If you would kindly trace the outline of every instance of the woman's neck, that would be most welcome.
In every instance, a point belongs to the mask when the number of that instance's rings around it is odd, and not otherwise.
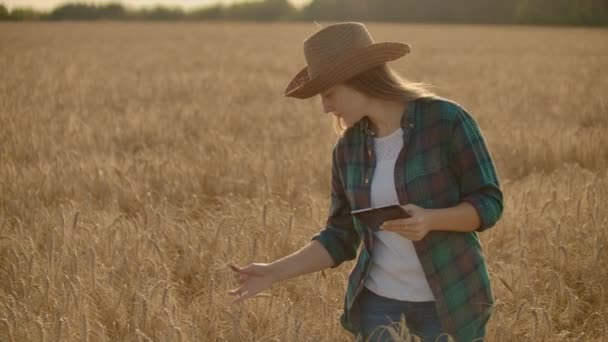
[[[378,100],[370,104],[367,115],[370,120],[370,129],[374,132],[376,137],[379,138],[389,135],[401,127],[401,123],[402,115],[404,114],[406,105],[405,101],[394,101]]]

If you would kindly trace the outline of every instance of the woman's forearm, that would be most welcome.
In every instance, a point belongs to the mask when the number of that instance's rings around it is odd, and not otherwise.
[[[433,211],[431,226],[431,230],[446,231],[468,232],[476,230],[480,226],[481,222],[476,209],[469,202],[462,202],[457,205],[449,208],[435,209],[426,209]]]
[[[269,265],[275,273],[276,281],[286,280],[297,276],[319,271],[320,271],[333,266],[334,262],[328,251],[324,248],[322,244],[315,240],[314,240],[299,250],[291,254],[273,262]]]

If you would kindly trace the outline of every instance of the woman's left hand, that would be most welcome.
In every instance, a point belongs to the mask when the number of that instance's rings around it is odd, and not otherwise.
[[[412,216],[409,218],[390,220],[385,221],[381,227],[385,230],[397,233],[410,240],[417,241],[421,240],[431,230],[432,210],[426,209],[413,204],[408,204],[406,205],[400,206]]]

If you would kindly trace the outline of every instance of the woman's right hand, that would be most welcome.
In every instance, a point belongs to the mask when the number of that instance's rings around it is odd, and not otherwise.
[[[235,272],[234,275],[236,281],[240,286],[236,289],[229,291],[228,294],[234,296],[238,296],[232,302],[232,304],[236,304],[256,295],[256,294],[269,288],[278,280],[273,269],[270,266],[270,264],[262,263],[253,263],[243,268],[230,264],[227,265]]]

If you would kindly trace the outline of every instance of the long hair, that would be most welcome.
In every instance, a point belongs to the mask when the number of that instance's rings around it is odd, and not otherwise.
[[[432,97],[436,95],[429,90],[429,85],[422,83],[417,83],[409,81],[401,76],[388,65],[385,63],[380,66],[368,70],[344,82],[344,84],[370,97],[386,100],[409,102],[421,98]],[[347,128],[342,119],[338,117],[334,117],[333,123],[334,129],[339,136],[343,135]]]

